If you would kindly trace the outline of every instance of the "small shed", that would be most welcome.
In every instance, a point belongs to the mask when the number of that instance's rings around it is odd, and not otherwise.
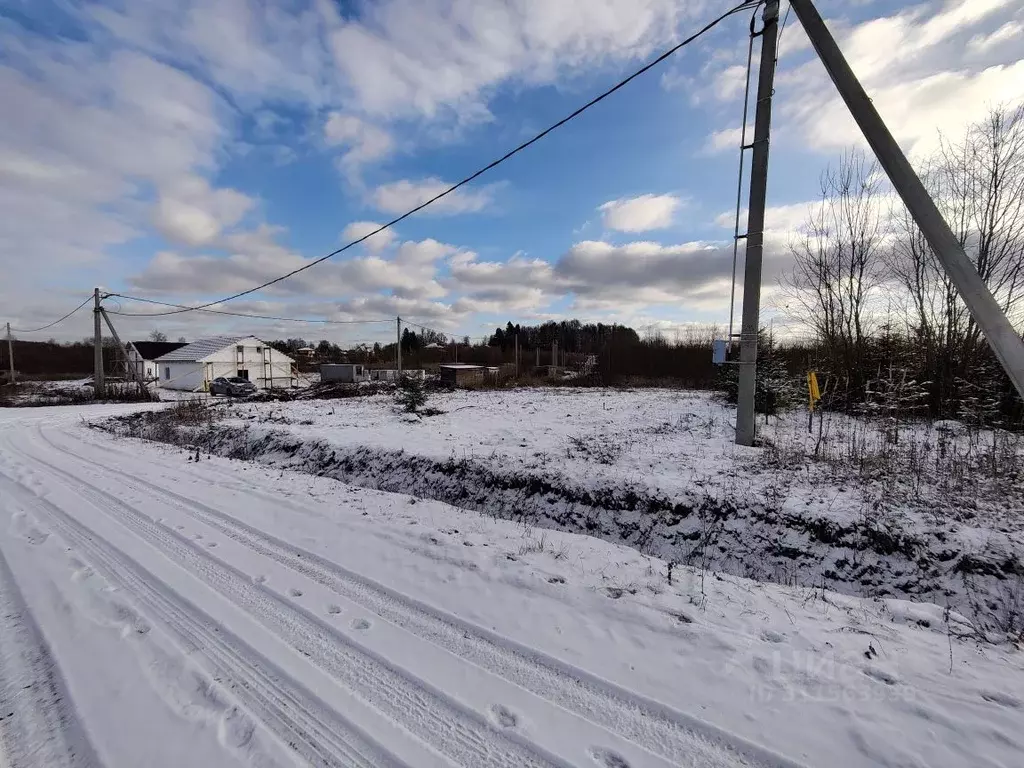
[[[160,377],[159,366],[155,361],[164,355],[186,346],[186,342],[131,341],[126,344],[126,354],[131,366],[135,368],[138,377],[144,380],[154,380]]]
[[[483,380],[486,370],[484,366],[460,363],[453,363],[440,365],[440,373],[441,383],[456,387],[478,382]]]
[[[321,381],[326,382],[328,381],[346,383],[358,383],[370,380],[369,371],[361,364],[321,364],[320,369]]]

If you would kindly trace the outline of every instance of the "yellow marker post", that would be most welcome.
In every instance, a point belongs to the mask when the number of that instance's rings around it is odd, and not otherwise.
[[[812,371],[808,371],[807,376],[807,383],[809,398],[809,415],[808,428],[809,434],[812,430],[813,424],[813,416],[815,408],[821,397],[818,381],[816,376],[816,372]]]

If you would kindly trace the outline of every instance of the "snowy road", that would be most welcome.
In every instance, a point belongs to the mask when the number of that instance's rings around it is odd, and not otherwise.
[[[436,555],[417,537],[396,533],[396,526],[376,527],[367,505],[408,509],[409,498],[353,491],[336,499],[299,487],[305,480],[226,461],[191,463],[180,452],[112,440],[81,425],[82,409],[27,409],[0,412],[0,598],[5,623],[0,638],[0,761],[12,766],[326,765],[331,766],[672,766],[792,765],[765,749],[605,679],[600,669],[584,669],[474,622],[472,606],[504,595],[476,578],[474,561]],[[467,618],[407,593],[410,574],[433,589],[466,592]],[[121,406],[94,406],[87,416],[131,410]]]

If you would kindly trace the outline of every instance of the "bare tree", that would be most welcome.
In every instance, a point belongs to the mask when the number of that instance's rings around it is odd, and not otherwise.
[[[167,335],[161,331],[156,329],[151,331],[149,335],[149,340],[153,342],[166,342],[168,339]]]
[[[1004,310],[1019,327],[1024,317],[1020,300],[1024,287],[1024,104],[1014,109],[998,107],[969,129],[959,142],[942,141],[939,153],[927,165],[923,178],[955,235]],[[912,337],[924,347],[926,375],[932,383],[932,408],[934,412],[955,411],[959,382],[972,380],[972,373],[989,354],[978,327],[908,211],[901,207],[892,211],[896,234],[888,266],[904,288],[907,301],[907,324]]]
[[[864,386],[866,344],[873,329],[872,305],[882,281],[885,214],[881,205],[881,177],[876,164],[856,150],[842,156],[837,166],[830,166],[821,176],[821,201],[812,211],[807,222],[803,241],[790,247],[795,261],[791,270],[781,281],[789,312],[797,321],[809,326],[815,333],[835,374],[847,378],[851,394],[859,394]]]

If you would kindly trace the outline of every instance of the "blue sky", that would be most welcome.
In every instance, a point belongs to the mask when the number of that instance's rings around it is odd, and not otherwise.
[[[7,116],[0,127],[0,268],[0,302],[15,327],[32,327],[62,314],[96,285],[128,294],[184,304],[217,299],[303,265],[406,209],[538,131],[729,7],[718,0],[384,0],[341,5],[325,0],[271,2],[131,0],[97,3],[70,0],[0,1],[0,87]],[[731,227],[748,13],[744,13],[459,194],[375,239],[274,288],[236,302],[238,310],[348,321],[403,315],[450,333],[483,336],[490,325],[567,316],[666,328],[728,321]],[[915,160],[934,152],[940,132],[953,137],[990,105],[1024,100],[1024,4],[1017,0],[940,0],[916,3],[822,0],[818,5],[896,136]],[[765,279],[766,315],[781,314],[772,302],[774,281],[787,267],[788,247],[814,202],[820,171],[859,138],[792,15],[782,38],[772,149]],[[132,336],[154,329],[190,337],[227,330],[350,340],[390,335],[384,324],[330,328],[192,315],[119,321]],[[51,331],[57,339],[86,336],[90,318],[82,315]],[[147,311],[146,306],[120,302],[125,311]]]

